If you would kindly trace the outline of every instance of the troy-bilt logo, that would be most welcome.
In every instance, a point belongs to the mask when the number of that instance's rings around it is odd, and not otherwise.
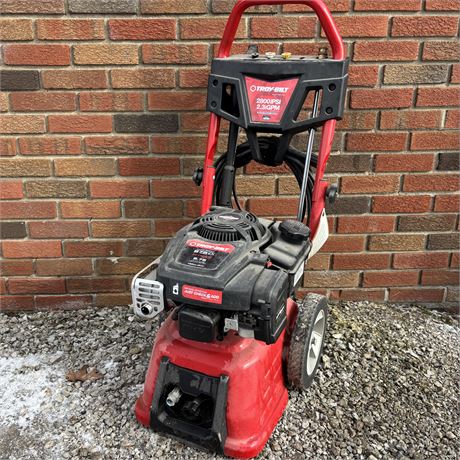
[[[211,243],[207,243],[199,240],[188,240],[185,244],[189,247],[214,251],[227,253],[228,254],[232,252],[235,248],[234,246],[229,244],[225,245],[215,244]]]
[[[182,296],[189,299],[196,300],[209,303],[220,304],[222,303],[222,292],[215,290],[207,289],[199,287],[187,285],[183,285],[182,290]]]
[[[250,87],[250,91],[253,92],[264,92],[285,93],[291,88],[287,87],[269,86],[263,86],[251,85]]]

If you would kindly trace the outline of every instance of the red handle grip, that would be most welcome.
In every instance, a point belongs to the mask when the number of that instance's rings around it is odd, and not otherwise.
[[[312,8],[315,12],[319,20],[329,42],[331,46],[334,59],[341,60],[345,58],[345,48],[341,37],[329,10],[322,0],[238,0],[230,15],[225,28],[218,54],[218,58],[225,58],[229,56],[231,47],[233,42],[243,13],[247,9],[253,6],[266,5],[304,4]]]

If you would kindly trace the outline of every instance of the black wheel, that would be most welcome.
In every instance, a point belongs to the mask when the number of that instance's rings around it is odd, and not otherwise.
[[[287,374],[288,384],[292,387],[301,390],[306,390],[312,383],[319,366],[322,354],[327,325],[328,311],[327,298],[317,294],[308,294],[299,304],[299,310],[295,325],[292,333],[287,362]]]

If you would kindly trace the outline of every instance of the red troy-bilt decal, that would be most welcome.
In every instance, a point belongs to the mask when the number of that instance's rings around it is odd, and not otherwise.
[[[299,79],[293,79],[270,82],[249,77],[245,77],[246,88],[249,102],[252,122],[273,123],[279,123],[285,111],[294,90]]]
[[[198,240],[187,240],[186,245],[189,247],[208,250],[213,251],[219,252],[223,252],[228,254],[234,251],[235,247],[233,245],[227,244],[218,244],[208,243]]]
[[[205,302],[209,303],[220,304],[222,303],[222,293],[221,291],[206,289],[194,286],[186,285],[182,285],[182,296],[186,298]]]

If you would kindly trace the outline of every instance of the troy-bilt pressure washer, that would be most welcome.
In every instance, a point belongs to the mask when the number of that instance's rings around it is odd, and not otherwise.
[[[198,186],[203,182],[201,217],[179,231],[161,257],[136,275],[132,284],[133,305],[137,314],[147,319],[160,315],[164,320],[156,338],[143,392],[136,404],[135,413],[141,423],[157,431],[230,456],[248,458],[257,455],[264,446],[283,412],[288,400],[287,386],[305,389],[310,385],[318,367],[324,340],[328,312],[326,298],[311,293],[298,303],[294,294],[303,276],[305,261],[320,249],[328,237],[325,200],[334,198],[337,190],[323,179],[337,120],[342,117],[348,68],[343,44],[329,11],[321,0],[239,0],[229,17],[217,57],[213,61],[209,79],[207,107],[211,113],[204,169],[195,170],[194,180]],[[333,58],[329,59],[324,48],[318,57],[266,54],[260,56],[257,45],[250,45],[247,54],[228,56],[241,16],[247,8],[257,5],[297,4],[309,5],[315,12],[332,48]],[[288,165],[300,185],[300,200],[296,220],[273,221],[262,219],[240,208],[235,189],[235,171],[252,161],[271,166]],[[214,162],[221,117],[230,121],[227,152]],[[290,146],[293,135],[309,130],[306,154]],[[323,126],[318,156],[312,154],[316,130]],[[309,93],[313,95],[313,107],[306,117],[303,107]],[[247,141],[237,146],[240,129],[246,132]],[[232,194],[236,208],[232,208]]]

